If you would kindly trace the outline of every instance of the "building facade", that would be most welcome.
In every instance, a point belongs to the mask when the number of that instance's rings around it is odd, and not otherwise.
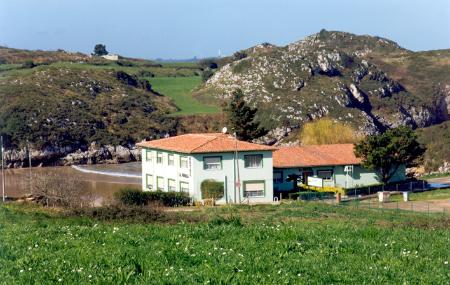
[[[178,191],[187,192],[195,200],[202,200],[201,183],[206,180],[211,180],[222,183],[224,187],[224,196],[216,203],[235,203],[248,202],[255,203],[262,202],[266,203],[273,201],[273,177],[272,152],[275,148],[239,141],[226,134],[188,134],[175,137],[145,142],[138,144],[142,149],[142,190],[147,191]]]
[[[361,165],[361,159],[357,158],[354,153],[354,146],[351,144],[336,144],[332,145],[319,145],[281,148],[274,152],[274,191],[288,191],[293,189],[293,183],[285,180],[291,175],[296,175],[300,176],[300,183],[305,185],[312,184],[317,187],[333,187],[345,189],[349,189],[363,187],[380,184],[381,182],[375,171],[365,169]],[[405,166],[401,165],[396,171],[389,182],[399,182],[406,179],[405,170]]]

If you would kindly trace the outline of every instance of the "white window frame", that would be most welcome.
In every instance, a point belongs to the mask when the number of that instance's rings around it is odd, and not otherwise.
[[[255,198],[261,197],[265,197],[266,189],[266,185],[265,180],[253,180],[251,181],[244,181],[243,184],[243,190],[244,197]],[[251,190],[249,191],[246,189],[248,184],[262,184],[264,189],[255,191],[256,190]],[[256,194],[248,195],[248,193],[252,193],[252,192]]]
[[[146,149],[145,152],[145,158],[147,162],[152,162],[153,158],[153,151],[151,150]]]
[[[156,163],[159,164],[163,164],[164,162],[164,153],[162,152],[157,152]]]
[[[180,168],[187,169],[189,168],[189,160],[188,156],[186,156],[180,155]],[[185,161],[186,164],[184,166],[184,159]]]
[[[173,153],[169,153],[168,156],[168,166],[175,166],[175,155]]]
[[[316,171],[316,176],[319,178],[323,179],[323,181],[332,181],[333,179],[334,173],[333,169],[320,169]],[[330,176],[320,176],[319,172],[330,172]]]
[[[168,190],[169,191],[176,191],[176,183],[175,179],[168,178],[167,182]],[[173,186],[171,186],[171,182],[170,184],[171,180],[173,182]]]
[[[247,155],[244,155],[244,166],[245,168],[254,169],[258,169],[263,168],[263,160],[264,158],[262,154],[251,154]],[[250,163],[249,159],[255,158],[256,157],[261,158],[260,163],[258,166],[248,166]]]
[[[181,180],[179,184],[180,186],[180,192],[189,192],[189,182],[182,181]],[[182,186],[184,185],[185,187]]]
[[[146,189],[151,190],[153,190],[154,182],[153,175],[151,174],[146,174]],[[151,177],[151,182],[153,183],[149,184],[149,177]]]
[[[204,156],[203,159],[203,169],[206,170],[211,171],[218,170],[222,170],[222,156]],[[217,159],[218,157],[218,162],[209,162],[206,160],[211,159]]]
[[[160,191],[164,191],[164,177],[161,176],[157,176],[156,179],[156,190]],[[162,181],[161,185],[162,184],[161,186],[159,182]]]

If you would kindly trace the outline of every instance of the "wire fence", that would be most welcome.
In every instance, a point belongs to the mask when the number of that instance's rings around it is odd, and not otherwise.
[[[321,202],[334,205],[345,206],[356,208],[362,208],[378,210],[410,211],[431,214],[442,214],[447,216],[450,212],[450,199],[446,199],[427,201],[410,201],[409,197],[411,193],[416,193],[430,191],[439,189],[450,188],[450,185],[441,184],[437,185],[430,184],[425,181],[411,181],[407,182],[385,185],[379,185],[354,189],[348,189],[342,199],[337,199],[335,193],[307,191],[292,193],[284,196],[280,195],[280,199],[287,198],[294,200],[300,200],[308,202]],[[378,192],[388,192],[381,203],[379,199]],[[406,192],[409,194],[402,194]]]

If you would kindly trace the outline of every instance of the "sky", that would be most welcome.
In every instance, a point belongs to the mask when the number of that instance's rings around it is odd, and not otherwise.
[[[199,57],[217,56],[220,50],[223,55],[228,55],[238,50],[250,47],[262,42],[283,45],[299,40],[322,29],[343,31],[384,37],[395,41],[405,48],[413,50],[426,50],[450,48],[450,0],[308,0],[125,0],[0,0],[0,45],[17,48],[30,49],[79,51],[91,54],[96,43],[105,44],[109,52],[131,57],[177,59]]]

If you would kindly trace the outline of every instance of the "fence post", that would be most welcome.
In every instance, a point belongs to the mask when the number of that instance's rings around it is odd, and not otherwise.
[[[369,194],[369,197],[371,192],[370,191],[370,186],[368,186],[368,190]]]
[[[396,190],[398,193],[398,182],[396,185]]]
[[[413,183],[411,180],[410,185],[410,190],[412,193],[413,187]]]
[[[422,180],[423,184],[422,182],[422,190],[425,190],[425,180]]]

